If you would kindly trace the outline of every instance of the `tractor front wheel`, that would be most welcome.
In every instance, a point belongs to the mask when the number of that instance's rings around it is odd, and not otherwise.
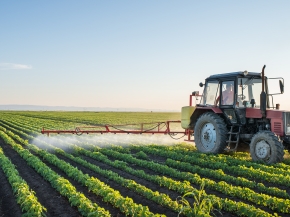
[[[222,153],[226,147],[227,131],[226,125],[224,121],[221,117],[216,114],[211,112],[207,112],[202,115],[197,121],[195,125],[194,132],[194,138],[196,147],[200,152],[205,153],[211,153],[215,154]]]
[[[282,144],[274,133],[270,131],[261,131],[257,133],[253,136],[253,137],[250,144],[250,152],[251,156],[254,161],[262,161],[269,164],[282,162],[284,154],[284,149]]]

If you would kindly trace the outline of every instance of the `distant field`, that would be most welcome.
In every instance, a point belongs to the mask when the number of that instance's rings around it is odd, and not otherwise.
[[[60,112],[46,111],[40,112],[18,111],[13,112],[0,112],[6,114],[17,115],[27,117],[32,117],[36,118],[53,120],[60,121],[64,121],[73,123],[96,124],[119,124],[132,123],[149,122],[153,122],[171,120],[181,120],[181,113],[175,112]]]
[[[290,216],[290,167],[289,160],[270,166],[251,162],[248,153],[237,153],[229,155],[206,155],[197,152],[193,144],[172,140],[169,136],[123,135],[55,135],[47,136],[40,133],[42,127],[53,129],[74,129],[77,125],[118,124],[180,120],[180,113],[137,112],[55,112],[1,111],[0,119],[0,216],[20,216],[24,214],[28,216],[109,216],[177,216],[180,211],[182,216]],[[185,198],[190,206],[181,205],[180,197],[189,192],[194,193]],[[193,209],[194,204],[197,200],[192,197],[200,194],[203,204]],[[209,201],[214,204],[214,212],[208,212]],[[200,185],[204,185],[204,190],[200,189]],[[199,209],[200,214],[194,213]]]

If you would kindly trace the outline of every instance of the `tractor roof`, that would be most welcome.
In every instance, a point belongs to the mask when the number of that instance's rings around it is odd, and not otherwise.
[[[260,78],[261,78],[261,73],[252,72],[248,72],[248,74],[246,75],[243,74],[245,73],[241,71],[239,72],[234,72],[219,74],[215,74],[208,77],[207,79],[215,79],[220,78],[224,79],[222,78],[237,77],[250,77],[254,76]]]

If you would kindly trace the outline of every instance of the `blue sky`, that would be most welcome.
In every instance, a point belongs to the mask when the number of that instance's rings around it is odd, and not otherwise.
[[[83,1],[30,1],[0,1],[0,74],[1,78],[0,93],[0,104],[17,104],[94,107],[131,108],[178,110],[188,103],[189,94],[195,90],[202,91],[198,84],[211,74],[245,70],[259,72],[266,63],[266,76],[271,77],[283,76],[285,80],[285,94],[275,98],[275,102],[280,103],[282,109],[290,109],[290,89],[287,84],[290,83],[290,61],[290,0],[266,1],[234,1],[226,0],[216,1],[212,0],[204,1],[95,1],[91,0]]]

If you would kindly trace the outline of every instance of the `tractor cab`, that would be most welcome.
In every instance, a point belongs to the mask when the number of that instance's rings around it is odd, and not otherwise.
[[[204,85],[200,82],[200,86],[204,86],[204,91],[203,95],[200,102],[199,106],[212,106],[220,108],[229,122],[232,124],[246,124],[245,116],[246,108],[253,108],[260,109],[260,96],[262,88],[262,79],[260,73],[256,73],[244,71],[245,72],[237,72],[221,74],[213,75],[207,78]]]

